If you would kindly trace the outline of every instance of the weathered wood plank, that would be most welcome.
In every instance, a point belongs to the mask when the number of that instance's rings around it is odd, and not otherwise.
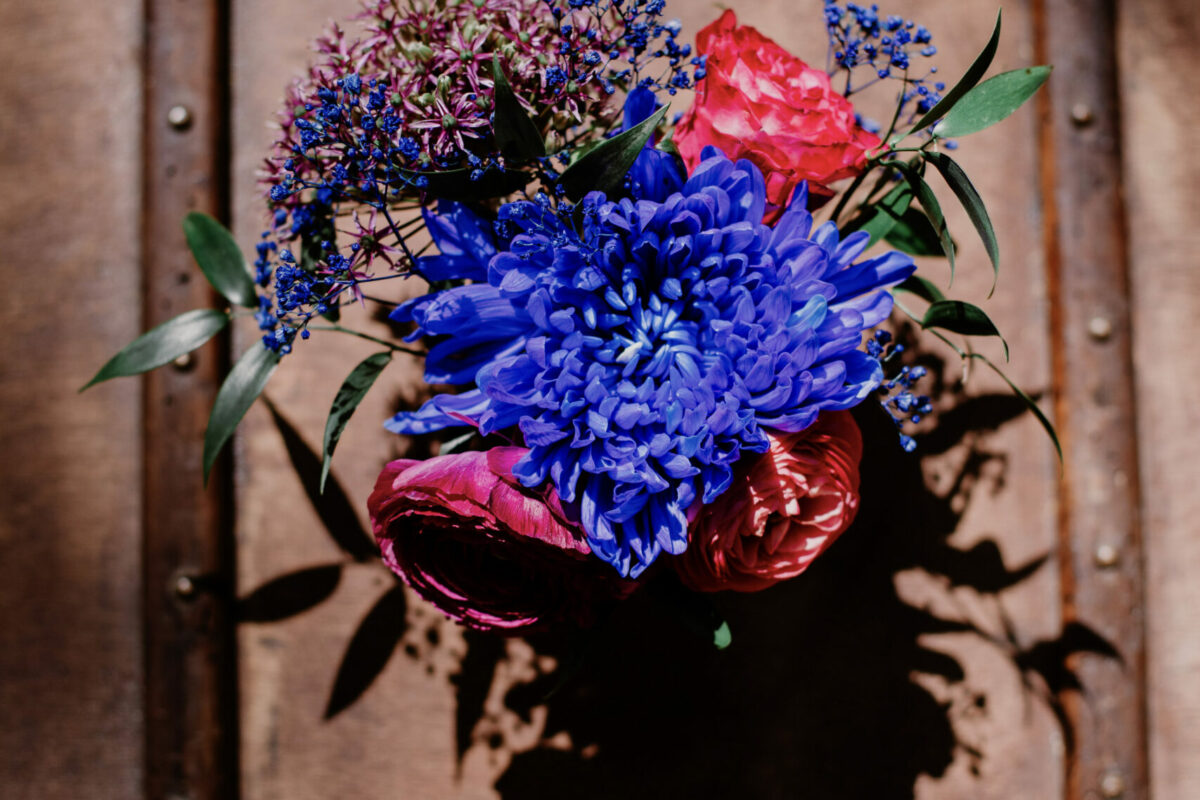
[[[146,792],[149,800],[176,797],[215,800],[237,796],[235,679],[236,669],[228,608],[232,597],[232,551],[225,512],[230,496],[227,470],[219,464],[206,490],[202,480],[202,443],[208,415],[227,361],[226,342],[218,339],[192,354],[183,364],[152,372],[145,380],[144,606],[146,638]],[[224,217],[226,164],[225,27],[223,4],[215,0],[181,3],[170,0],[151,0],[145,5],[147,38],[144,137],[144,325],[149,328],[190,309],[221,303],[198,272],[181,233],[181,221],[193,209]]]
[[[1200,604],[1200,585],[1194,572],[1200,561],[1200,496],[1196,491],[1196,453],[1200,445],[1200,412],[1195,401],[1200,391],[1200,379],[1192,349],[1200,330],[1200,204],[1195,196],[1200,183],[1200,160],[1193,141],[1200,119],[1194,79],[1200,64],[1194,44],[1200,36],[1200,14],[1189,0],[1118,3],[1118,63],[1120,67],[1121,115],[1133,333],[1133,353],[1146,584],[1144,608],[1130,610],[1144,615],[1147,628],[1147,667],[1151,796],[1159,800],[1182,800],[1200,796],[1200,641],[1195,613]]]
[[[1121,189],[1121,153],[1118,123],[1114,6],[1098,0],[1044,2],[1042,54],[1056,65],[1044,108],[1044,133],[1053,333],[1055,352],[1056,402],[1066,461],[1061,523],[1065,613],[1068,619],[1085,621],[1119,652],[1119,660],[1088,652],[1074,659],[1085,691],[1069,697],[1069,711],[1077,732],[1077,752],[1068,774],[1068,797],[1121,796],[1131,800],[1148,797],[1144,702],[1144,621],[1140,611],[1143,590],[1137,496],[1137,456],[1135,446],[1126,249]]]
[[[80,797],[133,798],[141,796],[143,716],[140,568],[140,392],[136,381],[116,381],[76,394],[99,366],[139,332],[139,211],[142,5],[134,0],[100,3],[51,0],[38,3],[0,3],[0,42],[8,77],[0,87],[0,245],[8,289],[0,295],[0,322],[7,350],[0,362],[0,510],[0,795],[13,800],[75,800]]]

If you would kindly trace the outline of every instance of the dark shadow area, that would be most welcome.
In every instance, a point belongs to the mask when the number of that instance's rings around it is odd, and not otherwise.
[[[509,752],[512,761],[495,785],[503,798],[748,798],[867,798],[885,800],[911,798],[919,775],[941,776],[961,752],[973,770],[987,754],[957,737],[949,703],[938,699],[913,678],[915,673],[938,676],[951,686],[963,686],[966,671],[957,658],[921,645],[923,634],[964,633],[980,637],[1005,655],[1032,697],[1047,705],[1059,721],[1069,749],[1074,741],[1059,695],[1082,687],[1066,661],[1079,651],[1118,657],[1112,646],[1085,625],[1073,622],[1055,639],[1022,648],[998,597],[1042,569],[1046,556],[1018,565],[1005,565],[997,540],[1009,532],[998,531],[966,550],[948,544],[973,493],[1002,487],[1008,466],[1004,455],[988,449],[987,435],[1026,412],[1022,399],[1002,394],[968,397],[958,387],[932,386],[942,411],[910,456],[896,444],[893,424],[873,402],[855,411],[867,445],[861,470],[863,502],[854,525],[804,575],[755,594],[721,593],[712,600],[732,631],[733,644],[722,652],[682,622],[663,588],[676,580],[666,568],[596,629],[530,638],[538,666],[536,679],[503,686],[505,708],[528,722],[542,705],[547,716],[539,747],[511,747],[485,708],[508,652],[503,638],[465,631],[466,653],[453,680],[456,696],[456,748],[460,762],[473,746]],[[407,630],[405,592],[396,584],[376,600],[348,641],[324,714],[330,718],[361,698],[404,639]],[[348,562],[365,560],[373,543],[349,510],[335,478],[320,496],[314,477],[320,459],[275,409],[271,411],[309,498]],[[308,568],[270,581],[241,601],[243,622],[272,622],[304,611],[328,598],[338,586],[340,563]],[[988,632],[959,619],[945,619],[905,602],[896,591],[896,574],[918,567],[950,587],[966,587],[993,603],[998,618]],[[956,449],[958,472],[937,491],[925,484],[920,461]],[[426,662],[440,644],[436,623],[427,630],[429,648],[406,645],[407,657]],[[409,454],[419,458],[437,452],[435,437],[417,437]],[[987,713],[987,687],[963,687],[976,710]],[[931,376],[945,375],[945,363],[923,354]]]
[[[938,675],[951,685],[964,683],[965,671],[956,658],[921,645],[922,634],[960,632],[982,637],[1006,655],[1032,695],[1049,706],[1073,741],[1057,692],[1080,687],[1065,659],[1080,650],[1116,656],[1111,646],[1084,625],[1071,624],[1060,638],[1021,649],[1005,618],[1002,637],[909,605],[896,592],[895,575],[916,566],[947,583],[991,598],[1034,575],[1047,557],[1007,566],[996,541],[988,538],[963,551],[948,544],[973,493],[1002,486],[1008,463],[1002,454],[988,451],[984,436],[1027,411],[1022,399],[1000,394],[969,398],[952,388],[937,386],[945,411],[911,456],[899,449],[890,420],[869,402],[855,413],[868,445],[862,466],[862,507],[853,527],[803,575],[756,594],[721,593],[713,601],[732,629],[733,645],[721,652],[687,630],[648,590],[628,601],[581,646],[578,635],[530,640],[537,653],[553,656],[561,667],[508,690],[505,705],[526,719],[539,704],[549,711],[541,746],[517,753],[495,786],[504,798],[717,798],[912,799],[918,775],[940,777],[961,750],[974,771],[986,754],[956,736],[949,702],[941,702],[912,677],[915,672]],[[923,480],[920,458],[964,448],[960,471],[946,490],[934,492]],[[477,684],[486,678],[468,674],[475,667],[491,672],[495,661],[467,658],[460,681]],[[975,708],[986,713],[986,687],[968,687]],[[944,375],[944,363],[922,356],[932,375]],[[495,736],[485,746],[504,747]]]

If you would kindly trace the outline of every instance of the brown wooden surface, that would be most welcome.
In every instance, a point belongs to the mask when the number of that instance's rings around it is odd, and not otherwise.
[[[227,529],[228,473],[221,461],[205,489],[201,471],[202,445],[208,414],[228,361],[223,337],[190,355],[186,365],[153,371],[144,383],[144,591],[146,635],[146,795],[151,800],[184,797],[194,800],[224,800],[237,792],[234,648],[229,616],[233,582],[232,548]],[[225,217],[227,159],[226,24],[223,4],[214,0],[150,0],[146,4],[146,63],[144,149],[144,326],[150,328],[191,309],[221,303],[199,273],[185,243],[180,224],[186,213],[196,210]],[[187,112],[173,123],[168,119],[172,109]]]
[[[0,86],[0,255],[6,279],[0,310],[6,352],[0,362],[0,695],[0,795],[11,800],[77,800],[82,797],[139,798],[143,773],[142,640],[140,577],[141,457],[140,394],[136,382],[119,382],[76,393],[106,359],[139,332],[141,32],[142,8],[134,2],[92,3],[52,0],[36,3],[0,2],[0,48],[4,52],[6,78]]]
[[[319,441],[333,392],[371,344],[320,333],[290,355],[267,391],[276,409],[253,408],[234,446],[235,499],[225,477],[203,492],[198,478],[203,421],[228,344],[207,347],[189,369],[74,391],[143,326],[213,300],[185,252],[178,221],[191,208],[227,213],[247,253],[265,222],[254,174],[273,134],[264,125],[325,21],[354,14],[355,0],[120,0],[109,3],[0,1],[0,36],[13,76],[0,90],[0,258],[13,280],[0,308],[10,350],[0,367],[0,508],[0,796],[20,798],[474,798],[606,797],[1191,799],[1200,795],[1200,644],[1195,446],[1200,385],[1191,351],[1200,304],[1196,264],[1200,165],[1191,143],[1200,115],[1191,85],[1200,19],[1189,0],[1026,0],[1009,6],[994,72],[1044,60],[1057,64],[1048,93],[997,128],[968,138],[956,153],[988,203],[1004,253],[999,290],[989,301],[990,268],[964,214],[946,191],[944,207],[962,251],[954,295],[983,305],[1008,335],[1015,359],[1008,372],[1058,418],[1067,459],[1063,475],[1034,419],[1016,415],[1000,381],[977,368],[966,392],[941,397],[944,432],[924,440],[917,467],[894,448],[872,448],[863,465],[868,503],[855,527],[801,579],[753,597],[719,598],[735,634],[727,654],[708,653],[636,599],[581,673],[548,702],[541,699],[568,651],[558,640],[498,643],[464,633],[396,584],[381,566],[348,553],[327,535],[321,513],[352,531],[380,465],[409,444],[378,427],[397,405],[417,402],[419,364],[398,356],[348,427],[333,468],[347,504],[316,510],[289,460]],[[912,0],[883,7],[931,27],[945,79],[959,75],[991,31],[992,0]],[[228,612],[231,526],[237,544],[239,596],[316,566],[330,597],[295,617],[239,625],[236,665]],[[767,0],[738,6],[739,17],[817,64],[825,58],[818,1]],[[364,619],[393,651],[369,653],[383,670],[355,703],[323,720],[350,639]],[[670,0],[691,35],[718,12],[705,0]],[[164,115],[177,102],[191,111],[191,126],[172,130]],[[180,574],[199,580],[192,601],[173,593]],[[952,383],[958,368],[950,354],[930,348]],[[258,335],[247,325],[231,345],[239,353]],[[889,432],[867,416],[868,435],[884,442]]]
[[[1115,22],[1113,4],[1088,0],[1058,0],[1044,4],[1042,53],[1055,62],[1055,73],[1044,101],[1044,184],[1050,213],[1046,223],[1055,351],[1055,406],[1066,459],[1060,527],[1066,619],[1086,621],[1119,652],[1120,659],[1085,652],[1073,660],[1086,691],[1068,697],[1070,717],[1076,731],[1078,757],[1069,763],[1067,791],[1071,797],[1120,795],[1131,799],[1148,797],[1144,676],[1144,619],[1139,612],[1143,595],[1141,537],[1137,495],[1138,473],[1135,438],[1124,209],[1121,194],[1121,143],[1117,103]]]
[[[1200,215],[1200,160],[1193,139],[1200,122],[1200,100],[1190,87],[1198,66],[1194,44],[1200,34],[1200,14],[1190,0],[1153,0],[1149,2],[1122,2],[1118,19],[1122,136],[1126,146],[1124,168],[1132,306],[1134,373],[1138,407],[1137,432],[1146,577],[1145,605],[1129,611],[1144,616],[1147,632],[1147,672],[1151,798],[1181,800],[1200,796],[1200,694],[1194,689],[1200,673],[1200,585],[1194,570],[1200,559],[1200,494],[1196,490],[1195,454],[1200,444],[1200,412],[1195,401],[1200,385],[1192,343],[1200,330]]]

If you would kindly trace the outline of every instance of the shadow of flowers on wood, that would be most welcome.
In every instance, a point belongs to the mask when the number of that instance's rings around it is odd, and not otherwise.
[[[952,633],[974,636],[1003,655],[1031,697],[1038,698],[1057,718],[1069,750],[1073,737],[1060,695],[1082,689],[1068,659],[1082,651],[1117,659],[1114,648],[1083,623],[1069,623],[1058,637],[1029,643],[1013,629],[1000,595],[1030,579],[1046,565],[1046,555],[1010,567],[995,539],[985,538],[965,550],[949,544],[974,493],[1003,486],[1008,468],[1006,456],[988,449],[988,435],[1026,412],[1022,400],[1001,394],[972,397],[938,386],[949,407],[918,441],[919,458],[934,458],[955,450],[957,469],[941,489],[930,488],[913,457],[894,446],[892,425],[873,405],[855,413],[869,447],[862,466],[863,507],[853,527],[801,577],[753,595],[718,594],[716,605],[733,630],[733,646],[721,652],[685,628],[656,591],[642,591],[626,602],[597,630],[509,641],[465,630],[456,648],[463,655],[450,679],[456,695],[456,748],[460,764],[476,750],[500,756],[496,789],[504,798],[790,797],[801,791],[806,798],[911,798],[919,776],[941,777],[958,756],[977,772],[986,748],[963,739],[955,724],[955,700],[933,693],[917,675],[935,676],[978,713],[987,713],[988,691],[966,686],[966,670],[959,658],[928,646],[927,635]],[[376,562],[372,543],[334,479],[322,496],[315,488],[321,460],[274,407],[271,412],[305,491],[346,561],[286,574],[256,589],[240,602],[244,622],[272,622],[308,610],[336,591],[343,563]],[[391,582],[351,635],[324,711],[327,720],[360,699],[409,635],[404,588]],[[896,576],[917,569],[951,590],[966,590],[995,612],[983,627],[971,615],[943,616],[904,600]],[[428,647],[404,646],[409,658],[425,662],[431,680],[444,680],[446,672],[431,667],[437,650],[446,648],[435,619],[427,628]],[[944,374],[943,363],[924,355],[932,376]],[[433,441],[416,440],[414,450],[430,449]],[[654,580],[674,580],[668,571]]]

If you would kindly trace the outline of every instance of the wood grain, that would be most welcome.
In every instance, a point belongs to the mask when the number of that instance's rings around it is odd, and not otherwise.
[[[1071,659],[1085,688],[1067,698],[1079,745],[1068,774],[1068,798],[1120,795],[1130,799],[1148,797],[1144,694],[1144,625],[1139,611],[1143,588],[1137,490],[1137,474],[1124,211],[1121,194],[1121,148],[1118,111],[1113,6],[1105,1],[1073,0],[1044,4],[1042,53],[1056,65],[1043,108],[1051,295],[1054,309],[1055,395],[1066,459],[1061,524],[1065,613],[1068,619],[1085,621],[1118,650],[1119,659],[1088,652]]]
[[[1200,123],[1200,105],[1192,82],[1200,65],[1194,44],[1200,34],[1200,16],[1187,0],[1118,3],[1118,55],[1129,254],[1134,375],[1138,403],[1136,428],[1141,475],[1142,521],[1146,571],[1145,606],[1129,612],[1144,618],[1147,629],[1147,666],[1151,796],[1159,800],[1181,800],[1200,796],[1200,697],[1196,680],[1200,672],[1200,626],[1196,619],[1200,590],[1194,571],[1200,560],[1200,495],[1196,494],[1196,453],[1200,445],[1200,414],[1195,401],[1200,385],[1192,343],[1200,331],[1200,204],[1195,197],[1200,181],[1200,160],[1192,139]]]
[[[225,339],[219,339],[192,353],[185,368],[168,367],[148,374],[144,383],[145,480],[143,589],[146,638],[146,793],[148,800],[183,797],[193,800],[223,800],[237,796],[236,745],[235,660],[229,611],[232,597],[232,550],[228,532],[229,474],[224,462],[216,468],[206,490],[201,472],[203,439],[209,412],[228,362]],[[144,324],[147,329],[190,309],[225,303],[203,280],[184,241],[180,223],[191,210],[225,217],[226,189],[225,16],[217,0],[181,3],[170,0],[151,0],[145,5],[147,37],[144,136]],[[175,106],[187,110],[188,124],[170,124],[168,114]]]
[[[139,387],[136,381],[116,381],[76,394],[99,367],[139,332],[141,3],[128,0],[100,3],[50,0],[38,3],[0,3],[0,41],[7,78],[0,87],[0,255],[7,281],[0,299],[0,322],[7,347],[0,364],[0,510],[0,795],[11,800],[75,800],[82,797],[140,798],[143,772],[143,694],[140,565],[141,444]]]

